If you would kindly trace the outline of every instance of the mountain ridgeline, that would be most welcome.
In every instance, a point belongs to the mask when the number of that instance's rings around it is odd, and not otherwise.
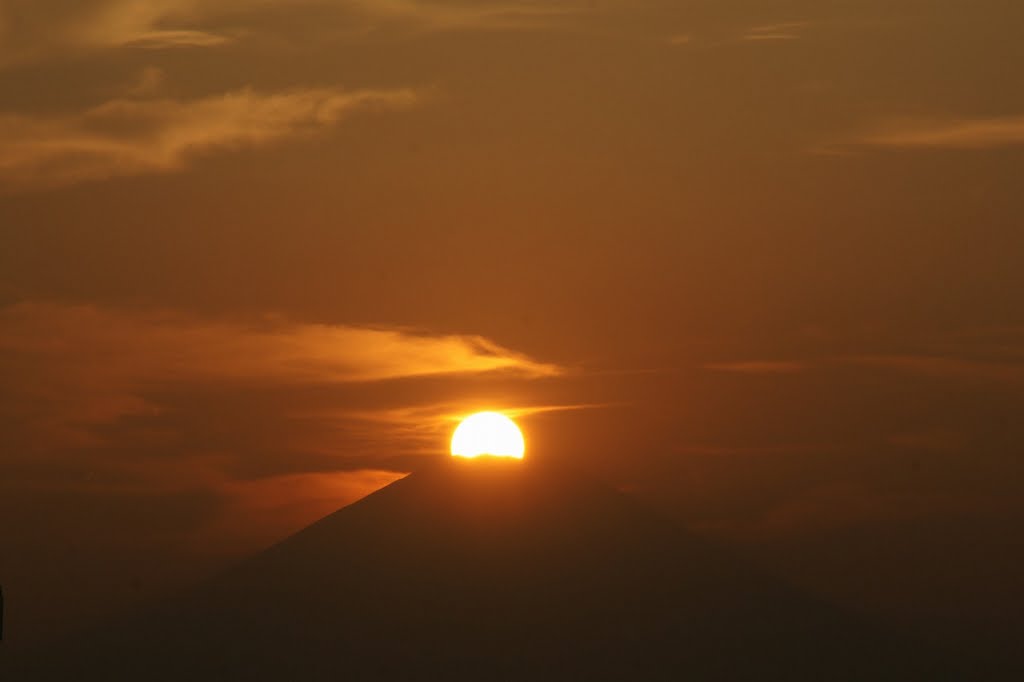
[[[762,574],[641,506],[630,497],[557,469],[526,462],[454,461],[411,475],[323,519],[193,591],[131,620],[81,638],[17,674],[31,680],[588,680],[717,680],[900,681],[944,679],[949,671],[933,667],[853,617]]]

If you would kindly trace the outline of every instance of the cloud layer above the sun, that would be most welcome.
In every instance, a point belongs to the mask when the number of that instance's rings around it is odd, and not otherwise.
[[[492,382],[505,387],[559,379],[566,371],[475,335],[430,333],[410,329],[294,321],[277,316],[224,319],[185,313],[49,303],[22,303],[0,308],[0,428],[6,436],[0,464],[5,473],[0,492],[12,505],[32,508],[45,499],[124,510],[135,507],[174,510],[161,541],[209,553],[227,542],[237,548],[254,548],[391,481],[445,449],[447,434],[469,391]],[[566,408],[525,405],[524,413]]]
[[[287,387],[398,380],[419,377],[507,372],[526,377],[550,377],[561,373],[557,366],[541,363],[478,336],[424,334],[405,330],[342,325],[299,323],[273,318],[248,323],[212,321],[177,313],[133,313],[96,307],[47,304],[19,304],[0,310],[0,344],[15,380],[6,385],[14,402],[20,393],[41,398],[41,407],[52,412],[35,415],[50,426],[110,423],[130,414],[156,414],[161,408],[146,398],[146,393],[162,387],[213,384],[227,384],[257,387]]]

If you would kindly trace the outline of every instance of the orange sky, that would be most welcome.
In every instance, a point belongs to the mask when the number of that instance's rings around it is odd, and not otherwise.
[[[948,623],[990,624],[1022,603],[1005,592],[1024,561],[1000,529],[1020,527],[1024,391],[1024,191],[1024,94],[1013,79],[1024,57],[1021,4],[1003,0],[814,2],[803,0],[471,2],[411,0],[0,0],[0,429],[0,580],[58,603],[23,616],[28,631],[51,630],[72,585],[80,585],[82,619],[103,603],[214,566],[223,555],[256,549],[444,451],[454,416],[476,409],[520,409],[531,455],[557,459],[640,495],[667,512],[838,598],[911,620],[952,593],[965,596]],[[844,562],[881,576],[869,587],[841,569]]]

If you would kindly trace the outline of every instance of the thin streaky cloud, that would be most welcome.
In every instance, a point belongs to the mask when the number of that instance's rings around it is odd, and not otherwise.
[[[94,306],[47,303],[22,303],[0,309],[0,371],[10,378],[0,390],[0,409],[18,415],[16,422],[31,432],[30,441],[41,446],[57,441],[66,446],[95,446],[95,428],[132,416],[159,418],[164,405],[152,396],[155,387],[179,387],[183,390],[235,386],[292,389],[426,377],[454,377],[502,373],[529,380],[562,375],[561,367],[537,361],[480,336],[438,334],[352,325],[304,323],[275,318],[244,321],[213,320],[179,312],[127,311]]]
[[[803,30],[810,26],[812,22],[804,21],[793,21],[768,24],[749,28],[740,39],[744,41],[788,41],[800,39]]]
[[[233,43],[235,36],[276,30],[275,25],[260,19],[282,8],[293,10],[314,10],[335,15],[335,23],[345,31],[357,33],[387,29],[422,31],[448,31],[510,29],[527,29],[545,26],[561,17],[586,11],[587,5],[577,0],[564,0],[556,4],[543,4],[519,0],[496,3],[462,2],[428,2],[413,0],[81,0],[72,5],[62,4],[62,0],[8,0],[21,4],[16,15],[17,23],[7,22],[0,6],[0,38],[14,37],[0,42],[0,65],[33,61],[66,51],[90,51],[123,48],[171,49],[182,48],[213,48]]]
[[[383,410],[333,410],[326,413],[314,413],[307,416],[320,418],[328,414],[334,417],[364,421],[394,424],[414,425],[421,428],[432,428],[440,423],[446,424],[459,422],[470,414],[489,409],[478,401],[468,401],[460,403],[441,403],[422,406],[413,406],[399,407]],[[581,403],[577,404],[555,404],[504,406],[495,409],[511,417],[520,418],[546,413],[611,408],[624,405],[626,403]]]
[[[537,362],[477,335],[440,335],[396,329],[338,324],[300,323],[274,318],[245,322],[215,321],[176,312],[133,312],[88,305],[77,306],[48,303],[20,303],[0,309],[0,350],[48,360],[46,364],[62,364],[87,368],[89,374],[105,373],[116,379],[165,380],[228,380],[276,384],[310,384],[377,381],[424,376],[514,370],[530,376],[556,376],[563,372],[558,366]]]
[[[853,141],[855,146],[913,149],[940,148],[971,150],[1024,145],[1024,115],[1010,115],[1012,116],[968,118],[913,122],[886,125],[864,135]]]
[[[192,30],[160,30],[142,33],[123,43],[124,47],[133,47],[145,49],[162,49],[180,47],[212,47],[225,44],[233,40],[229,37],[208,32]]]
[[[202,28],[199,24],[226,11],[260,3],[219,0],[204,2],[197,0],[87,0],[73,13],[44,3],[39,9],[32,24],[45,34],[52,48],[102,49],[107,48],[130,47],[157,49],[169,49],[187,47],[215,47],[232,41],[229,37]]]
[[[537,4],[527,2],[442,4],[410,0],[350,0],[350,4],[366,14],[381,20],[399,21],[412,24],[423,30],[446,30],[512,28],[528,27],[550,19],[578,13],[583,7],[572,3],[562,3],[561,6]]]
[[[182,170],[198,155],[266,145],[281,140],[314,133],[332,126],[354,111],[409,108],[420,99],[414,90],[367,90],[347,91],[336,88],[309,88],[270,93],[244,89],[193,100],[149,99],[117,99],[75,115],[45,118],[16,114],[0,114],[0,187],[9,191],[60,186],[115,177]]]

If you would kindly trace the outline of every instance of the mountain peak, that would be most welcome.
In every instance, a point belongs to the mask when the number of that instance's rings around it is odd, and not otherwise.
[[[563,470],[533,462],[472,460],[447,462],[412,474],[314,524],[173,603],[79,645],[74,668],[78,679],[359,679],[750,679],[909,680],[917,672],[896,656],[886,640],[852,618],[742,564],[618,492]]]

